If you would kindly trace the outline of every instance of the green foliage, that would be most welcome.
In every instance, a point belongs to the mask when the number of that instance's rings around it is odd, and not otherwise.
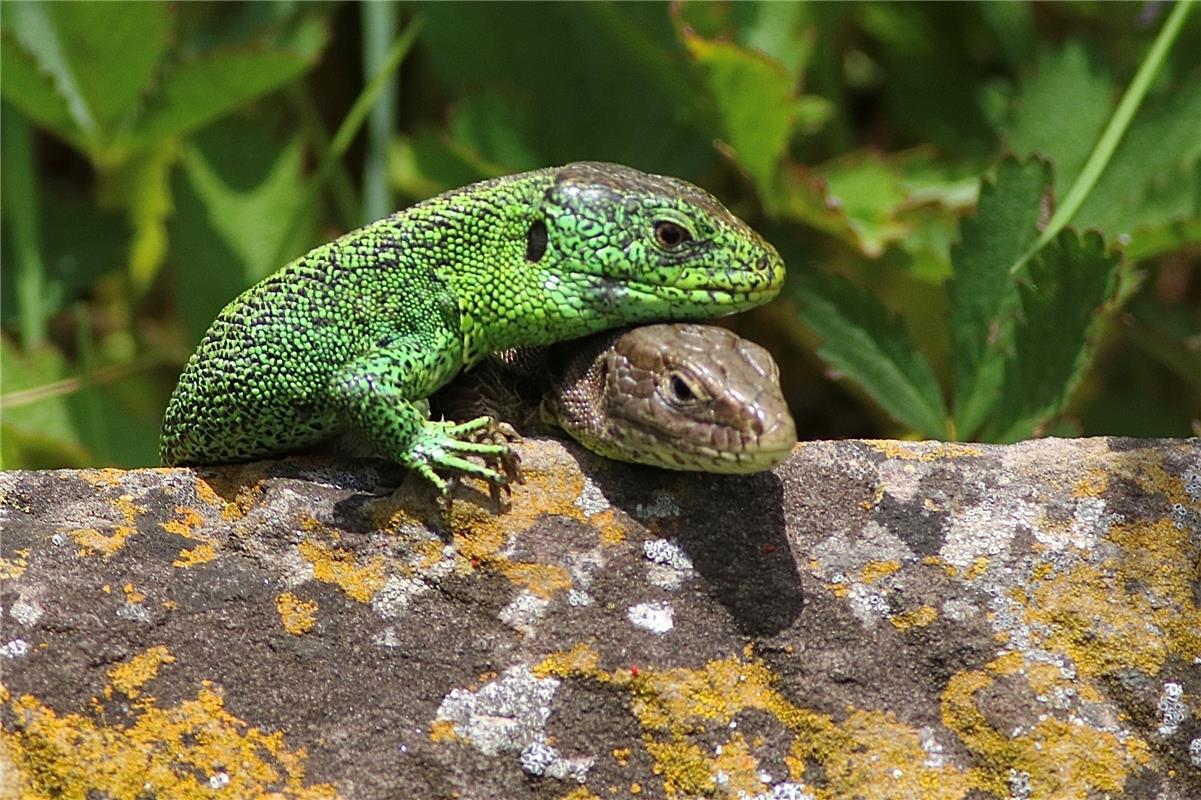
[[[1045,225],[1048,205],[1047,190],[1051,170],[1044,162],[1032,161],[1023,164],[1009,160],[1001,163],[995,183],[984,183],[975,216],[962,222],[960,242],[951,249],[954,275],[949,285],[955,385],[955,426],[960,435],[971,436],[987,416],[997,398],[996,393],[1002,378],[1004,353],[1010,345],[1013,309],[1017,299],[1017,278],[1011,270],[1037,238],[1040,215]]]
[[[786,300],[744,320],[742,329],[780,354],[785,388],[810,438],[848,433],[1007,441],[1050,432],[1187,435],[1201,414],[1201,52],[1171,43],[1201,38],[1201,17],[1186,5],[1030,4],[578,3],[409,3],[372,17],[353,5],[281,3],[5,3],[0,9],[3,180],[0,291],[0,459],[5,467],[154,463],[160,410],[191,347],[223,304],[288,259],[360,223],[362,207],[381,208],[389,189],[407,203],[477,179],[579,159],[611,160],[700,182],[777,243],[790,266]],[[844,380],[864,407],[850,410],[828,375]],[[393,112],[375,102],[390,80],[401,89]],[[390,45],[380,20],[398,16]],[[374,107],[371,136],[356,136]]]
[[[938,382],[926,357],[915,348],[903,324],[893,318],[878,300],[844,279],[813,273],[793,282],[793,293],[802,301],[801,320],[823,337],[818,354],[838,371],[855,381],[894,418],[928,438],[944,438],[946,413]]]

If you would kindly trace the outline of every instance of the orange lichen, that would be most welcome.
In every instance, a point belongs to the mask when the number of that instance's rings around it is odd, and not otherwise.
[[[927,462],[936,460],[969,457],[979,457],[984,455],[983,449],[973,445],[949,442],[931,442],[909,443],[890,440],[864,440],[865,444],[890,458]]]
[[[284,629],[289,633],[296,636],[302,635],[313,629],[315,625],[315,615],[318,608],[318,602],[302,600],[291,592],[285,592],[276,597],[276,606]]]
[[[16,578],[21,576],[25,572],[28,567],[28,563],[29,549],[22,549],[16,551],[13,559],[0,558],[0,580]]]
[[[151,648],[108,670],[107,672],[113,688],[123,693],[131,699],[137,698],[143,685],[156,677],[161,665],[175,662],[175,657],[171,655],[167,647],[159,645]]]
[[[327,547],[310,539],[305,539],[298,547],[301,557],[312,565],[314,578],[322,582],[336,584],[348,596],[361,603],[368,603],[385,582],[385,562],[383,556],[377,555],[364,565],[359,564],[353,552],[340,548]]]
[[[434,742],[450,742],[457,741],[459,737],[455,730],[454,723],[449,720],[438,720],[433,722],[430,728],[429,739]]]
[[[1016,733],[996,729],[976,703],[976,694],[992,685],[996,676],[1016,674],[1022,663],[1021,654],[1008,654],[980,670],[969,670],[953,675],[942,695],[942,720],[980,760],[979,788],[1001,796],[1008,795],[1008,780],[1014,772],[1028,774],[1032,796],[1054,800],[1074,800],[1102,793],[1121,792],[1128,775],[1148,763],[1150,758],[1147,743],[1133,735],[1121,737],[1111,732],[1073,723],[1044,713],[1032,729]],[[1044,670],[1039,672],[1039,682],[1045,681],[1049,674]]]
[[[558,592],[571,589],[573,583],[570,571],[562,566],[527,562],[510,562],[500,567],[500,571],[515,584],[524,588],[537,596],[548,599]]]
[[[215,545],[211,542],[203,542],[192,548],[180,550],[172,565],[176,567],[186,568],[209,562],[215,559],[217,554]]]
[[[79,555],[86,556],[101,553],[106,560],[122,548],[129,537],[137,533],[137,529],[130,526],[120,526],[115,528],[111,534],[105,534],[94,528],[85,528],[69,531],[67,535],[80,547]]]
[[[1156,675],[1170,655],[1187,662],[1201,657],[1201,613],[1191,589],[1199,568],[1187,532],[1176,529],[1167,519],[1154,522],[1115,525],[1106,537],[1120,549],[1100,565],[1082,563],[1038,584],[1033,590],[1026,612],[1026,621],[1047,627],[1043,646],[1067,653],[1083,674],[1090,676],[1106,675],[1131,666],[1149,675]]]
[[[140,591],[131,583],[128,582],[123,586],[123,590],[125,597],[127,603],[135,604],[140,603],[145,600],[146,595]]]
[[[971,770],[928,766],[918,732],[884,712],[851,710],[845,722],[836,724],[830,717],[795,706],[774,688],[775,678],[761,662],[732,658],[711,662],[698,669],[601,671],[591,649],[579,644],[570,652],[553,655],[535,667],[535,674],[589,679],[627,689],[631,695],[630,707],[643,729],[642,740],[669,797],[681,797],[714,792],[718,778],[747,792],[760,792],[757,748],[728,727],[738,714],[753,709],[768,713],[789,731],[793,739],[787,758],[793,780],[803,779],[807,762],[818,765],[826,777],[826,794],[830,797],[855,796],[870,800],[899,796],[959,800],[977,783]],[[711,737],[725,732],[720,752],[710,755]],[[707,731],[703,739],[694,738]]]
[[[170,708],[158,708],[151,697],[136,705],[136,713],[125,722],[103,723],[81,714],[59,714],[28,694],[8,702],[20,725],[0,733],[15,771],[21,796],[31,798],[81,798],[95,794],[108,797],[138,797],[147,795],[185,799],[212,797],[285,797],[300,800],[331,800],[338,795],[330,784],[304,785],[305,750],[287,750],[282,733],[264,733],[225,711],[222,698],[207,680],[195,697]],[[219,777],[226,782],[218,791],[211,781]]]
[[[161,526],[164,530],[188,539],[203,538],[195,536],[194,529],[205,524],[205,519],[196,509],[184,506],[176,506],[175,511],[180,518],[161,523]]]
[[[868,585],[872,585],[887,576],[895,573],[901,569],[901,561],[893,560],[887,561],[870,561],[862,567],[860,574],[860,578],[862,582]]]
[[[120,469],[112,468],[102,468],[100,469],[86,469],[78,471],[78,476],[86,482],[94,486],[104,485],[111,487],[119,486],[126,471]]]
[[[927,626],[936,620],[938,616],[937,610],[927,605],[913,610],[892,615],[888,618],[892,625],[899,630],[907,630],[911,628],[918,628]]]

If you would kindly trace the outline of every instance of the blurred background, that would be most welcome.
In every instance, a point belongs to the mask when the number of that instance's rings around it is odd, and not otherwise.
[[[1201,47],[1201,19],[1168,3],[670,3],[81,3],[5,3],[0,9],[3,171],[0,399],[0,458],[5,468],[155,465],[162,409],[186,358],[214,316],[237,293],[313,246],[422,198],[478,179],[581,159],[608,160],[686,178],[706,187],[775,243],[789,266],[789,285],[779,301],[728,323],[775,352],[802,438],[858,436],[1008,441],[1038,435],[1189,436],[1201,420]],[[1090,158],[1107,129],[1121,135],[1109,155]],[[1140,104],[1120,104],[1128,87],[1141,84]]]

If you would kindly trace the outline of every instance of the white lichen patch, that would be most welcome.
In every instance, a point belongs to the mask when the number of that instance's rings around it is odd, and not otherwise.
[[[681,506],[673,496],[664,491],[657,491],[651,503],[636,503],[633,514],[640,519],[667,518],[680,516],[682,512]]]
[[[903,503],[911,501],[918,494],[925,471],[919,470],[913,462],[893,460],[885,462],[880,466],[879,477],[884,486],[886,493]]]
[[[451,722],[457,734],[470,742],[484,754],[494,757],[503,753],[520,754],[530,745],[546,741],[545,726],[551,711],[550,704],[560,684],[557,678],[537,678],[527,665],[509,667],[499,678],[487,683],[475,692],[463,689],[452,690],[443,700],[436,714],[436,719]]]
[[[589,517],[609,509],[611,505],[597,484],[591,478],[584,476],[584,488],[573,504]]]
[[[923,726],[919,731],[919,743],[925,755],[924,766],[930,769],[940,769],[946,764],[946,756],[944,747],[938,739],[935,729],[929,726]]]
[[[663,634],[672,630],[674,626],[674,611],[670,604],[663,602],[651,602],[634,605],[627,610],[627,617],[632,624],[656,634]]]
[[[853,584],[848,588],[847,601],[852,612],[866,627],[871,627],[891,615],[891,607],[885,598],[880,594],[861,584]]]
[[[515,630],[525,635],[532,633],[537,624],[544,616],[549,605],[549,601],[527,591],[523,591],[519,594],[503,609],[499,613],[499,619]]]
[[[1053,552],[1072,547],[1090,552],[1097,543],[1110,529],[1115,522],[1121,521],[1121,516],[1109,513],[1105,499],[1093,497],[1083,497],[1075,501],[1071,522],[1066,525],[1052,523],[1044,519],[1042,523],[1035,526],[1033,531],[1035,538]]]
[[[281,569],[281,576],[287,588],[295,588],[313,579],[314,575],[313,565],[301,556],[298,547],[291,547],[284,551],[279,561]]]
[[[818,564],[817,576],[829,581],[838,575],[857,574],[870,562],[895,562],[905,563],[915,560],[916,556],[906,543],[882,525],[871,520],[859,531],[840,531],[827,538],[812,549],[811,556]]]
[[[15,639],[0,647],[0,658],[16,658],[24,656],[29,652],[30,648],[27,642],[21,639]]]
[[[769,791],[751,796],[751,800],[816,800],[815,796],[807,791],[802,783],[785,782],[772,787]]]
[[[430,590],[428,584],[418,580],[392,575],[387,579],[382,587],[372,596],[371,603],[373,610],[383,619],[394,619],[402,615],[413,598]]]
[[[999,555],[1006,551],[1020,530],[1036,531],[1041,512],[1039,504],[1007,494],[989,493],[968,507],[955,511],[947,520],[945,542],[938,553],[947,563],[960,568],[966,568],[979,558]]]
[[[941,607],[942,615],[953,621],[960,622],[964,621],[973,617],[980,613],[979,608],[969,601],[958,598],[950,598],[943,603]]]
[[[538,741],[530,744],[522,751],[520,759],[523,770],[528,774],[538,777],[547,777],[563,780],[571,779],[581,784],[585,782],[589,771],[596,761],[591,757],[563,758],[556,749],[544,741]]]
[[[1157,708],[1160,719],[1158,731],[1161,736],[1170,736],[1176,733],[1189,715],[1189,710],[1183,699],[1183,688],[1180,683],[1168,682],[1163,685]]]
[[[666,539],[654,539],[643,542],[644,557],[651,562],[647,566],[647,579],[651,584],[670,591],[677,590],[694,572],[693,563],[675,541]]]
[[[36,624],[44,613],[43,607],[35,600],[22,596],[12,603],[9,612],[13,619],[23,626],[30,627]]]
[[[145,606],[138,603],[126,603],[117,609],[116,616],[124,620],[141,623],[149,623],[151,619],[151,615],[149,609]]]
[[[372,640],[374,644],[381,647],[394,648],[398,647],[403,643],[398,635],[394,626],[388,626],[373,636]]]

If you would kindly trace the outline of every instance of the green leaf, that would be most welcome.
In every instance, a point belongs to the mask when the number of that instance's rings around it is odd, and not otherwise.
[[[952,360],[955,378],[954,419],[958,438],[969,439],[995,407],[1003,374],[1003,355],[1011,336],[1019,277],[1010,271],[1037,238],[1039,219],[1046,213],[1045,196],[1052,174],[1047,163],[1034,159],[1022,163],[1008,158],[999,165],[995,182],[983,181],[975,216],[962,221],[960,242],[952,248],[953,278],[949,287],[951,307]]]
[[[817,32],[813,25],[807,25],[809,13],[803,3],[783,3],[772,0],[760,0],[756,2],[743,2],[731,4],[730,11],[735,26],[734,35],[739,44],[761,52],[784,67],[796,84],[812,58]]]
[[[896,219],[895,214],[905,199],[899,171],[877,152],[860,152],[819,166],[816,171],[827,183],[827,202],[832,203],[845,214],[856,245],[865,255],[874,258],[882,254],[888,242],[902,239],[906,230]]]
[[[101,132],[111,135],[122,121],[127,118],[152,81],[156,66],[170,42],[171,20],[168,5],[162,2],[142,2],[104,2],[48,3],[46,9],[57,30],[62,51],[81,93]]]
[[[6,100],[18,108],[31,120],[81,149],[85,148],[85,136],[74,119],[65,98],[55,87],[52,76],[41,70],[31,53],[19,44],[7,26],[0,35],[0,92]],[[5,6],[5,21],[12,10],[22,8],[27,4],[14,3]]]
[[[441,192],[485,178],[504,174],[493,165],[488,164],[475,152],[450,140],[429,132],[420,132],[413,135],[396,137],[389,149],[389,178],[396,190],[411,199],[425,199]]]
[[[81,196],[47,192],[39,201],[40,224],[45,231],[70,231],[70,235],[42,236],[41,253],[46,275],[38,297],[44,311],[51,314],[60,312],[73,300],[82,295],[104,275],[124,267],[127,261],[129,228],[124,215],[118,211],[101,209]],[[5,298],[0,319],[6,327],[16,327],[23,319],[22,303],[9,302],[9,298],[17,298],[17,270],[6,268],[0,272],[0,296]],[[17,264],[13,249],[14,237],[7,226],[0,236],[0,264]],[[11,224],[10,206],[5,206],[6,226]]]
[[[49,468],[86,465],[92,461],[92,455],[82,443],[65,397],[58,394],[32,403],[15,406],[0,401],[0,468]],[[4,375],[3,391],[6,398],[16,393],[45,386],[66,377],[66,365],[61,353],[48,344],[28,353],[22,351],[6,336],[0,336],[0,371]]]
[[[173,208],[170,187],[171,170],[180,156],[180,142],[175,139],[161,139],[135,157],[122,160],[102,170],[100,188],[102,204],[112,208],[125,206],[134,235],[129,248],[128,269],[134,292],[139,296],[147,290],[163,264],[168,246],[166,222]]]
[[[200,56],[175,65],[163,75],[159,89],[147,103],[147,107],[128,143],[131,150],[144,147],[158,140],[191,132],[254,98],[277,89],[303,74],[315,64],[328,38],[328,28],[322,18],[306,17],[280,36],[260,39],[252,45],[210,50]]]
[[[809,273],[794,281],[792,295],[800,304],[799,318],[823,341],[817,353],[833,367],[860,385],[876,403],[900,422],[930,438],[946,437],[945,408],[937,380],[925,356],[916,350],[904,325],[896,319],[873,297],[842,278]]]
[[[1033,258],[1028,267],[1028,277],[1020,286],[1020,321],[1014,329],[1012,355],[1006,359],[1000,399],[983,431],[984,438],[1005,443],[1035,435],[1056,417],[1080,381],[1095,354],[1108,305],[1114,298],[1120,254],[1108,251],[1100,234],[1091,231],[1082,238],[1068,228]]]
[[[450,123],[450,131],[455,144],[468,148],[476,154],[481,161],[496,165],[497,175],[534,169],[542,166],[534,152],[530,150],[521,135],[521,130],[528,122],[528,116],[510,99],[495,93],[484,92],[467,97],[453,108]]]
[[[170,14],[166,3],[138,2],[106,2],[54,3],[29,2],[12,5],[9,14],[13,35],[47,77],[69,111],[72,126],[81,132],[91,154],[96,157],[128,121],[141,97],[153,80],[154,72],[169,43]],[[54,114],[38,118],[63,134],[63,119]],[[44,98],[37,100],[43,114],[50,109]],[[25,82],[29,79],[18,66],[18,81]]]
[[[183,176],[175,185],[177,212],[171,226],[175,259],[181,268],[176,273],[180,309],[193,340],[197,340],[222,307],[248,286],[284,265],[274,261],[277,251],[299,256],[311,242],[315,207],[306,208],[292,242],[280,243],[286,231],[280,222],[296,216],[304,189],[303,149],[298,136],[281,147],[252,126],[230,119],[203,129],[184,150],[182,158]]]
[[[78,82],[77,77],[67,55],[67,45],[56,25],[51,4],[36,2],[10,4],[5,7],[5,27],[33,61],[40,72],[48,77],[54,89],[66,105],[72,125],[88,139],[93,139],[99,133],[96,118]]]
[[[685,30],[684,40],[692,56],[701,67],[722,124],[723,131],[738,161],[752,177],[762,197],[770,199],[775,195],[777,166],[788,146],[792,133],[797,105],[795,78],[779,63],[759,52],[725,41],[709,41]]]
[[[1108,120],[1113,107],[1113,82],[1109,74],[1086,50],[1081,42],[1072,40],[1058,50],[1042,53],[1031,77],[1021,83],[1017,108],[1008,126],[1007,142],[1012,152],[1020,156],[1040,154],[1054,165],[1055,197],[1061,199],[1079,174]]]
[[[634,3],[617,5],[598,3],[413,3],[425,23],[421,41],[434,73],[461,98],[481,91],[505,96],[518,106],[535,112],[520,120],[520,138],[541,164],[559,164],[581,159],[609,160],[660,173],[691,176],[718,162],[710,143],[716,134],[703,95],[687,77],[687,56],[682,50],[666,4]]]
[[[1201,217],[1201,184],[1197,181],[1201,162],[1201,82],[1201,75],[1194,75],[1178,82],[1174,90],[1148,101],[1135,117],[1104,172],[1071,223],[1081,228],[1096,227],[1111,235],[1130,235],[1134,240],[1131,246],[1140,247],[1139,236],[1151,236],[1175,222]]]

